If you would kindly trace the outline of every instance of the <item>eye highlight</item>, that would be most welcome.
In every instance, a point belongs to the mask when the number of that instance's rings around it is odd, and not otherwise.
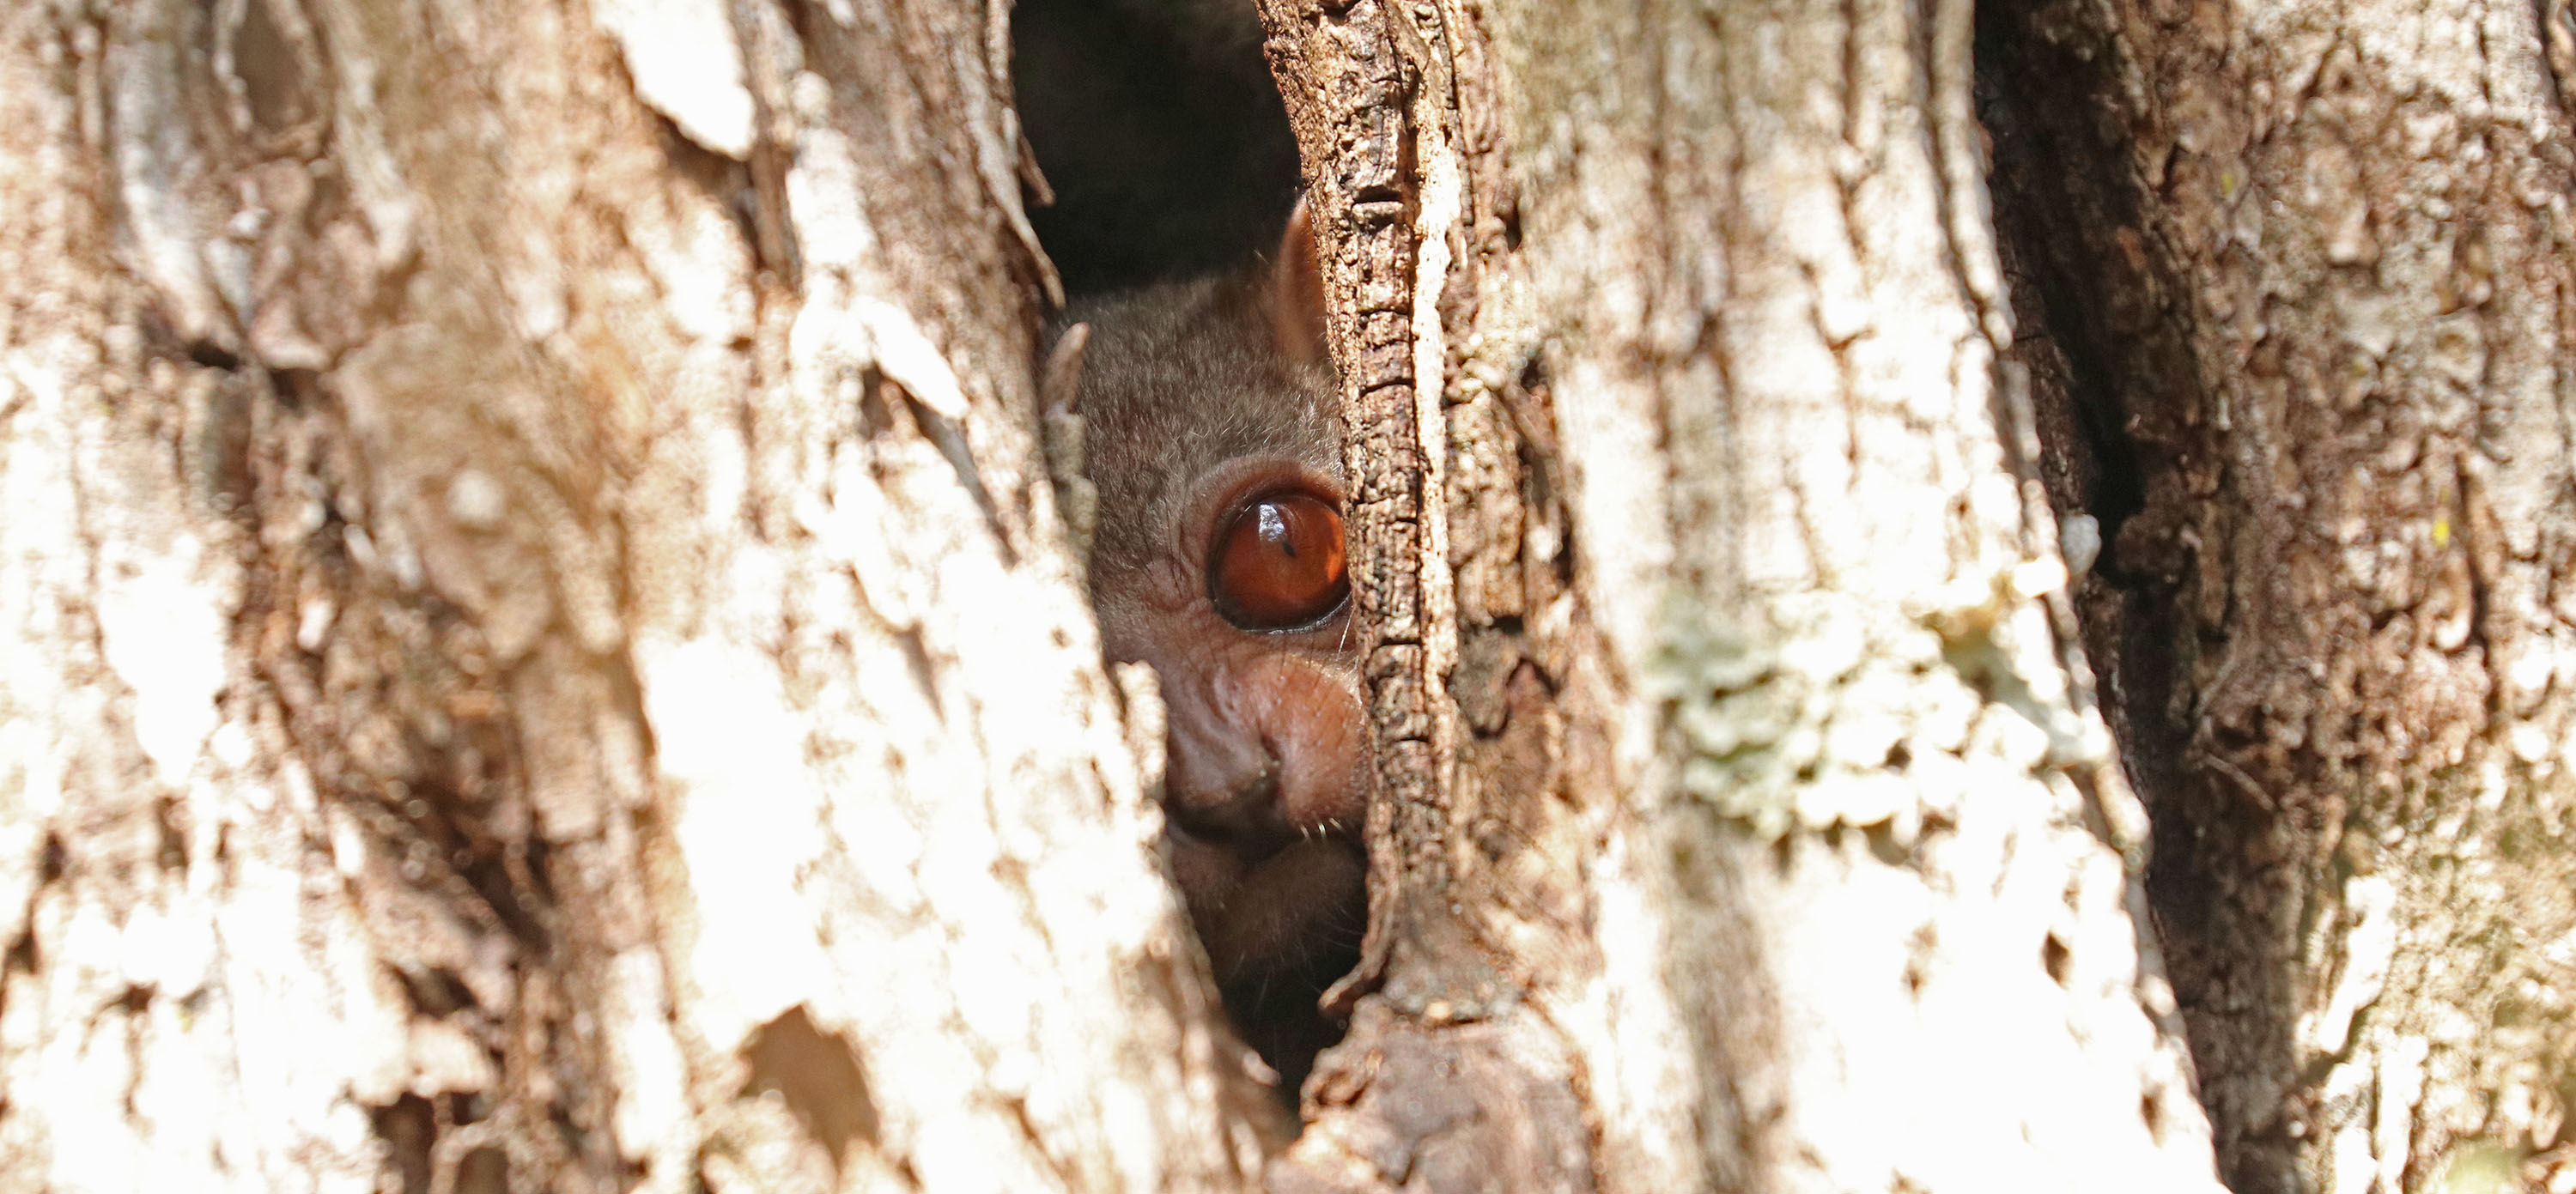
[[[1348,596],[1343,520],[1333,504],[1311,493],[1292,491],[1267,494],[1246,503],[1231,516],[1215,536],[1208,572],[1210,597],[1219,613],[1240,629],[1262,631],[1295,629],[1316,623],[1339,609]]]

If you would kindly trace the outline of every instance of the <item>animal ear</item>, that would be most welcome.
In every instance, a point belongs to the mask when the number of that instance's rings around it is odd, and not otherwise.
[[[1073,414],[1079,392],[1079,382],[1090,329],[1088,323],[1073,323],[1062,332],[1049,352],[1039,377],[1042,412]]]
[[[1308,364],[1329,364],[1330,354],[1326,333],[1324,289],[1308,202],[1301,197],[1292,211],[1271,268],[1269,295],[1275,347],[1286,358]]]

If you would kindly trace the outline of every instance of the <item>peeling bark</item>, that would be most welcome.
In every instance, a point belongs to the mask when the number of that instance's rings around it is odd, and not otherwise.
[[[0,495],[0,657],[0,1190],[1239,1189],[1259,1168],[1267,1128],[1169,891],[1036,448],[1027,356],[1052,280],[1023,219],[999,7],[980,5],[234,3],[30,4],[0,20]]]
[[[2043,3],[1779,5],[1260,0],[1317,212],[1348,417],[1353,571],[1374,745],[1371,935],[1292,1143],[1228,1035],[1159,862],[1130,726],[1157,725],[1149,689],[1105,678],[1036,437],[1029,353],[1058,285],[1029,228],[1000,2],[43,2],[0,16],[0,1185],[0,1189],[673,1190],[2213,1191],[2212,1140],[2235,1189],[2365,1191],[2565,1181],[2567,1057],[2569,548],[2567,12]],[[2014,281],[1999,264],[1969,83],[1980,35]]]
[[[1360,1015],[1307,1090],[1314,1123],[1271,1180],[1277,1189],[2213,1190],[2208,1148],[2164,985],[2133,921],[2146,826],[2115,769],[2062,601],[2056,531],[2033,472],[2032,430],[1999,356],[2009,340],[1969,106],[1967,5],[1696,11],[1682,6],[1268,1],[1271,45],[1322,217],[1359,497],[1352,520],[1380,757],[1373,948],[1346,992]],[[1544,1130],[1579,1102],[1584,1140]],[[1510,1165],[1453,1167],[1454,1156],[1512,1157]]]

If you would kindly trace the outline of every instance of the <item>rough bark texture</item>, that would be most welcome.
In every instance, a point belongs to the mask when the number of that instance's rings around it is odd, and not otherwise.
[[[2159,802],[2154,883],[2229,1175],[2241,1192],[2565,1184],[2576,906],[2566,840],[2576,677],[2566,125],[2576,37],[2563,6],[2027,3],[1991,9],[2002,175],[2024,232],[2043,417],[2027,412],[1985,213],[1965,0],[1780,3],[1261,0],[1320,216],[1352,437],[1352,541],[1377,759],[1370,952],[1336,997],[1355,1021],[1305,1092],[1311,1130],[1276,1148],[1153,857],[1121,696],[1102,676],[1032,433],[1027,352],[1053,282],[1019,207],[1025,171],[1001,68],[1005,6],[964,0],[51,1],[0,10],[0,1190],[1225,1190],[1308,1190],[2207,1191],[2211,1150],[2156,951],[2139,943],[2146,822],[2108,756],[2039,479],[2109,554],[2080,591],[2138,779]]]
[[[1554,417],[1531,363],[1537,344],[1502,286],[1512,210],[1482,34],[1448,35],[1467,10],[1368,3],[1329,15],[1302,4],[1266,5],[1272,52],[1309,164],[1310,203],[1331,223],[1322,239],[1348,427],[1350,557],[1374,737],[1377,789],[1369,825],[1373,868],[1369,952],[1336,996],[1358,1010],[1348,1042],[1326,1055],[1307,1091],[1310,1128],[1271,1180],[1274,1190],[1411,1188],[1570,1191],[1595,1189],[1590,1120],[1569,1040],[1527,996],[1566,969],[1591,973],[1580,867],[1598,840],[1598,815],[1616,806],[1575,790],[1575,769],[1607,758],[1585,711],[1595,697],[1571,592],[1564,506],[1548,476]]]
[[[0,1190],[1111,1190],[1240,1188],[1261,1162],[1260,1125],[1151,849],[1152,829],[1035,451],[1027,356],[1049,278],[1026,233],[997,4],[244,1],[64,3],[0,9],[0,890]]]
[[[2576,1069],[2576,489],[2570,489],[2576,357],[2576,227],[2569,222],[2571,31],[2563,4],[2064,3],[1996,5],[1986,32],[2000,199],[2026,268],[2016,296],[2055,333],[2030,358],[2063,387],[2057,500],[2100,528],[2104,557],[2082,590],[2089,636],[2118,698],[2129,765],[2158,823],[2152,892],[2227,1178],[2240,1194],[2576,1187],[2565,1157]]]
[[[1983,217],[1965,5],[1754,6],[1265,0],[1272,46],[1322,217],[1358,489],[1352,524],[1380,749],[1375,936],[1351,996],[1360,1015],[1308,1090],[1315,1123],[1272,1181],[1275,1189],[2210,1190],[2210,1155],[2165,991],[2133,923],[2145,824],[2113,767],[2066,614],[2042,599],[2064,576],[2022,409],[1996,361],[2010,331]],[[1550,1134],[1547,1118],[1572,1100],[1585,1110],[1581,1138]]]

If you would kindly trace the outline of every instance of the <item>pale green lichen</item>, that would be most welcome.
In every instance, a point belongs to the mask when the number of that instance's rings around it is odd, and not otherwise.
[[[2518,1173],[2524,1154],[2521,1149],[2489,1141],[2465,1140],[2455,1143],[2441,1164],[2438,1177],[2431,1188],[2444,1194],[2503,1194],[2520,1188]]]
[[[2078,762],[2105,759],[2110,746],[2098,720],[2071,708],[2065,679],[2028,588],[2064,573],[2009,567],[1982,584],[1971,579],[1897,615],[1858,595],[1807,592],[1771,601],[1759,631],[1717,617],[1699,603],[1675,597],[1663,609],[1659,652],[1649,669],[1645,687],[1663,710],[1684,791],[1770,839],[1796,828],[1886,827],[1898,842],[1911,843],[1925,818],[1949,816],[1972,794]]]

